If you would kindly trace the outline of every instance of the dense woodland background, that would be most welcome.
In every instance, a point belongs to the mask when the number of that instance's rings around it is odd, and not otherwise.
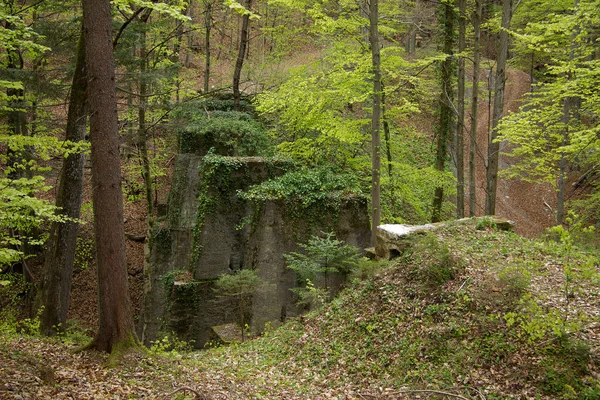
[[[314,192],[365,194],[371,200],[372,226],[388,223],[420,224],[457,218],[498,214],[517,220],[517,232],[533,237],[554,224],[589,236],[598,219],[600,147],[600,1],[488,0],[282,0],[98,1],[0,1],[0,168],[0,290],[19,287],[19,304],[28,303],[27,317],[38,317],[42,334],[52,336],[65,330],[69,316],[95,315],[88,321],[96,336],[90,347],[111,352],[118,343],[136,347],[134,325],[152,233],[167,202],[174,155],[183,151],[190,138],[210,138],[218,154],[273,157],[294,163],[301,171],[247,192],[248,199],[294,196],[310,198]],[[82,276],[73,289],[74,304],[70,306],[73,271]],[[230,107],[219,112],[216,103]]]

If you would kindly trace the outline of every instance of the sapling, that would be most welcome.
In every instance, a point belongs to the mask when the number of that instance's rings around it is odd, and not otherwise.
[[[238,323],[241,329],[242,343],[244,340],[244,332],[247,326],[246,315],[248,314],[251,303],[252,297],[258,288],[263,284],[256,271],[247,269],[242,269],[233,274],[222,274],[216,282],[215,289],[219,297],[232,299],[237,309],[238,315]]]
[[[283,255],[289,268],[296,272],[299,281],[307,286],[294,290],[299,294],[301,298],[308,297],[310,293],[315,293],[315,289],[314,282],[317,282],[321,277],[323,284],[323,291],[326,296],[329,292],[330,286],[329,278],[332,273],[338,273],[345,277],[358,266],[360,259],[357,247],[345,244],[341,241],[336,239],[334,233],[324,233],[323,237],[313,236],[309,239],[307,244],[298,244],[303,251],[302,253],[294,252]],[[323,297],[320,292],[317,297]]]

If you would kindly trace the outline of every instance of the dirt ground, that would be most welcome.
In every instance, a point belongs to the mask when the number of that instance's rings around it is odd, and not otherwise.
[[[555,220],[556,192],[550,184],[538,184],[515,180],[508,180],[500,178],[498,183],[496,215],[515,221],[515,232],[527,237],[534,237],[544,232],[545,229],[553,225]],[[486,178],[484,160],[481,155],[487,155],[489,112],[487,96],[480,96],[477,142],[480,150],[476,165],[477,197],[477,215],[484,215]],[[519,70],[509,69],[506,84],[504,113],[517,112],[524,95],[531,90],[529,75]],[[501,154],[499,166],[501,170],[511,165],[515,161]],[[465,154],[468,154],[469,142],[465,143]],[[501,151],[506,151],[506,145],[501,143]],[[468,200],[468,187],[466,195]],[[468,125],[467,131],[471,129]]]

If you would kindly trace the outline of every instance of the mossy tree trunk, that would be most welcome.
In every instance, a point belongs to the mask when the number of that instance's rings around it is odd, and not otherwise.
[[[40,327],[42,335],[51,336],[64,329],[66,323],[69,304],[78,230],[79,223],[71,220],[63,223],[53,223],[47,247],[44,268],[44,276],[39,288],[38,301],[43,308],[40,319]],[[73,142],[84,141],[86,129],[86,115],[85,98],[87,86],[87,79],[85,63],[85,49],[82,29],[77,49],[75,68],[71,89],[67,119],[66,134],[66,140]],[[56,201],[56,206],[61,209],[64,215],[73,219],[79,219],[80,213],[83,187],[84,153],[70,154],[64,161],[62,167]]]
[[[469,216],[472,217],[476,216],[476,166],[477,144],[478,111],[479,91],[480,63],[480,49],[481,23],[483,7],[483,0],[475,0],[475,10],[472,16],[472,22],[474,31],[473,52],[473,81],[471,103],[471,121],[469,147]]]
[[[382,94],[380,53],[378,27],[378,20],[379,16],[378,5],[378,0],[370,0],[369,9],[370,32],[369,38],[372,56],[373,84],[373,100],[372,123],[371,131],[372,135],[372,213],[371,236],[371,245],[375,247],[377,227],[381,224],[381,203],[380,199],[381,195],[380,186],[380,166],[381,162],[380,157],[381,145],[380,128],[381,100]]]
[[[498,135],[497,130],[500,121],[503,116],[505,84],[506,80],[506,68],[508,56],[509,40],[509,36],[508,31],[512,17],[512,0],[502,0],[503,7],[501,29],[499,36],[499,44],[496,67],[496,75],[494,93],[493,115],[490,139],[488,145],[488,160],[486,174],[486,196],[485,211],[486,215],[494,215],[496,211],[496,199],[498,175],[500,145],[496,140]]]
[[[128,289],[123,212],[118,126],[112,39],[111,10],[110,0],[83,0],[84,32],[88,73],[88,99],[90,114],[90,135],[92,159],[92,176],[94,215],[94,229],[97,252],[98,294],[99,298],[98,309],[99,328],[89,348],[107,352],[137,343],[134,330],[134,326]]]
[[[465,109],[465,58],[462,54],[466,48],[466,0],[459,0],[459,13],[458,17],[459,23],[458,51],[460,55],[458,61],[457,110],[456,143],[457,191],[456,212],[456,218],[464,218],[465,183],[464,174],[464,151]]]
[[[441,172],[445,171],[448,156],[447,152],[448,140],[453,129],[453,110],[452,108],[453,96],[452,78],[453,74],[453,59],[452,61],[454,38],[454,21],[455,15],[453,5],[450,1],[442,4],[443,43],[443,51],[446,56],[445,60],[441,64],[441,88],[439,101],[440,111],[439,122],[438,126],[435,168]],[[442,187],[435,188],[433,203],[432,222],[439,222],[442,217],[442,208],[444,197],[444,191]]]
[[[212,17],[212,6],[213,8],[212,0],[211,0],[206,3],[205,16],[204,20],[205,24],[205,59],[204,82],[204,93],[208,93],[209,89],[211,65],[211,39]]]

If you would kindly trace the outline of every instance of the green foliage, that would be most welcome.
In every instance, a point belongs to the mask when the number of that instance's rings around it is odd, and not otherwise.
[[[246,191],[239,191],[238,196],[242,199],[250,201],[260,205],[268,200],[282,200],[290,209],[290,213],[297,218],[309,215],[324,217],[323,213],[328,213],[332,210],[337,210],[344,199],[360,196],[362,192],[359,182],[356,176],[352,174],[337,173],[326,167],[311,169],[304,168],[288,172],[281,176],[251,187]]]
[[[386,174],[382,175],[381,184],[382,191],[383,215],[382,219],[390,223],[425,223],[430,221],[432,208],[432,196],[435,187],[442,187],[449,197],[456,192],[455,180],[451,172],[439,171],[432,167],[426,166],[421,167],[407,162],[392,162],[394,173],[390,176]],[[442,214],[450,219],[454,206],[446,201]]]
[[[298,282],[304,286],[299,288],[291,289],[298,295],[300,304],[308,305],[312,308],[318,308],[330,299],[330,285],[329,281],[331,274],[340,274],[345,277],[357,268],[360,262],[360,258],[357,248],[346,244],[342,241],[336,239],[334,233],[324,233],[322,237],[313,235],[306,244],[298,244],[302,251],[301,253],[294,252],[283,254],[288,267],[296,273]],[[315,286],[315,282],[320,282],[319,287]]]
[[[561,173],[561,161],[566,160],[567,164],[586,170],[597,168],[600,142],[597,135],[599,115],[596,105],[600,99],[600,62],[593,55],[598,50],[589,39],[592,27],[600,23],[599,1],[585,1],[574,7],[560,2],[552,6],[559,8],[563,7],[562,11],[548,14],[545,9],[543,19],[539,21],[531,20],[517,37],[521,45],[532,51],[537,51],[546,63],[540,80],[519,111],[504,117],[499,129],[500,139],[512,143],[509,155],[515,157],[516,163],[505,172],[506,177],[546,182],[556,185],[557,179]],[[597,199],[597,184],[593,183],[593,194],[585,201],[578,202],[581,207],[593,213],[596,208],[585,207],[585,202],[595,203]]]
[[[139,162],[134,163],[126,163],[122,166],[122,170],[124,177],[123,191],[126,199],[130,202],[136,202],[145,197],[145,189],[143,179],[144,166]],[[158,179],[167,176],[167,168],[165,164],[169,157],[168,145],[165,139],[158,138],[153,139],[153,151],[148,156],[149,169],[150,179],[153,183],[153,187],[156,191],[162,189],[158,184]]]
[[[244,156],[267,155],[272,153],[272,147],[264,126],[251,115],[252,109],[248,102],[242,102],[242,111],[234,111],[233,99],[225,98],[216,98],[186,103],[182,108],[175,113],[175,117],[180,121],[178,131],[179,152],[190,153],[196,152],[205,153],[214,147],[218,154],[232,156]]]
[[[5,265],[16,262],[24,256],[22,249],[25,244],[34,245],[40,245],[44,242],[44,238],[36,237],[33,233],[50,222],[63,222],[67,219],[60,215],[57,209],[51,202],[36,197],[36,195],[51,189],[44,184],[44,178],[38,175],[32,178],[22,178],[18,179],[0,178],[0,265]]]
[[[181,354],[191,352],[193,349],[193,345],[194,341],[187,342],[179,339],[176,334],[172,333],[173,334],[168,334],[157,340],[152,342],[149,349],[151,353],[156,355],[163,356],[181,356]]]
[[[160,2],[156,1],[136,0],[113,0],[112,3],[113,7],[117,8],[123,15],[129,16],[134,13],[134,8],[131,6],[141,7],[155,11],[161,14],[166,15],[174,19],[179,20],[186,21],[190,19],[189,17],[184,15],[185,7],[186,9],[186,2],[182,1]]]
[[[247,314],[249,314],[253,295],[264,284],[255,270],[242,269],[232,274],[222,274],[215,283],[215,291],[219,297],[232,299],[237,309],[238,315],[238,323],[242,331],[242,341],[244,340],[244,336],[247,326]]]
[[[31,284],[27,282],[22,274],[14,273],[0,273],[0,321],[4,321],[0,326],[0,331],[14,331],[16,328],[16,319],[19,314],[19,307],[22,301],[22,297],[30,290]]]
[[[39,310],[38,315],[33,318],[23,318],[23,298],[28,294],[31,289],[31,283],[27,282],[22,274],[16,273],[0,273],[0,334],[14,335],[15,334],[31,336],[37,336],[39,332],[40,321],[39,316],[42,310]]]
[[[64,342],[82,345],[89,343],[94,333],[81,325],[79,321],[75,320],[68,320],[65,329],[57,329],[57,333],[56,338],[63,342]]]
[[[346,244],[342,241],[336,239],[334,232],[324,233],[323,236],[312,236],[306,244],[298,244],[304,253],[293,252],[283,255],[290,269],[296,272],[301,281],[307,279],[314,280],[320,274],[324,274],[339,273],[347,276],[351,271],[357,267],[360,259],[357,248]]]
[[[180,152],[187,153],[206,151],[213,146],[219,154],[234,156],[242,156],[265,155],[269,153],[269,141],[265,131],[261,124],[256,121],[246,120],[241,116],[236,119],[224,117],[215,117],[191,122],[178,131],[179,145]]]
[[[215,285],[215,289],[219,296],[238,298],[246,297],[253,294],[262,283],[255,270],[242,269],[233,274],[222,274],[216,282]]]
[[[168,291],[172,290],[173,286],[174,286],[175,282],[187,282],[185,283],[191,282],[192,276],[190,272],[185,270],[178,269],[176,270],[172,270],[167,273],[160,276],[161,281],[162,281],[164,288]]]
[[[434,234],[428,233],[418,238],[411,247],[408,257],[413,261],[413,268],[409,273],[409,278],[414,281],[418,281],[428,288],[436,288],[453,279],[455,275],[458,271],[459,263],[452,255],[447,245],[440,241]]]
[[[95,244],[94,240],[79,236],[76,242],[76,248],[75,253],[74,266],[76,269],[83,270],[87,269],[94,260],[95,254]]]
[[[310,310],[316,310],[320,308],[328,302],[329,298],[329,293],[327,289],[323,288],[316,287],[312,281],[307,278],[305,282],[303,287],[294,288],[290,289],[294,292],[298,299],[297,303],[308,308]]]
[[[477,220],[476,227],[477,230],[484,230],[489,229],[493,230],[497,229],[496,223],[494,222],[493,218],[492,218],[488,216],[485,216],[480,219]]]

